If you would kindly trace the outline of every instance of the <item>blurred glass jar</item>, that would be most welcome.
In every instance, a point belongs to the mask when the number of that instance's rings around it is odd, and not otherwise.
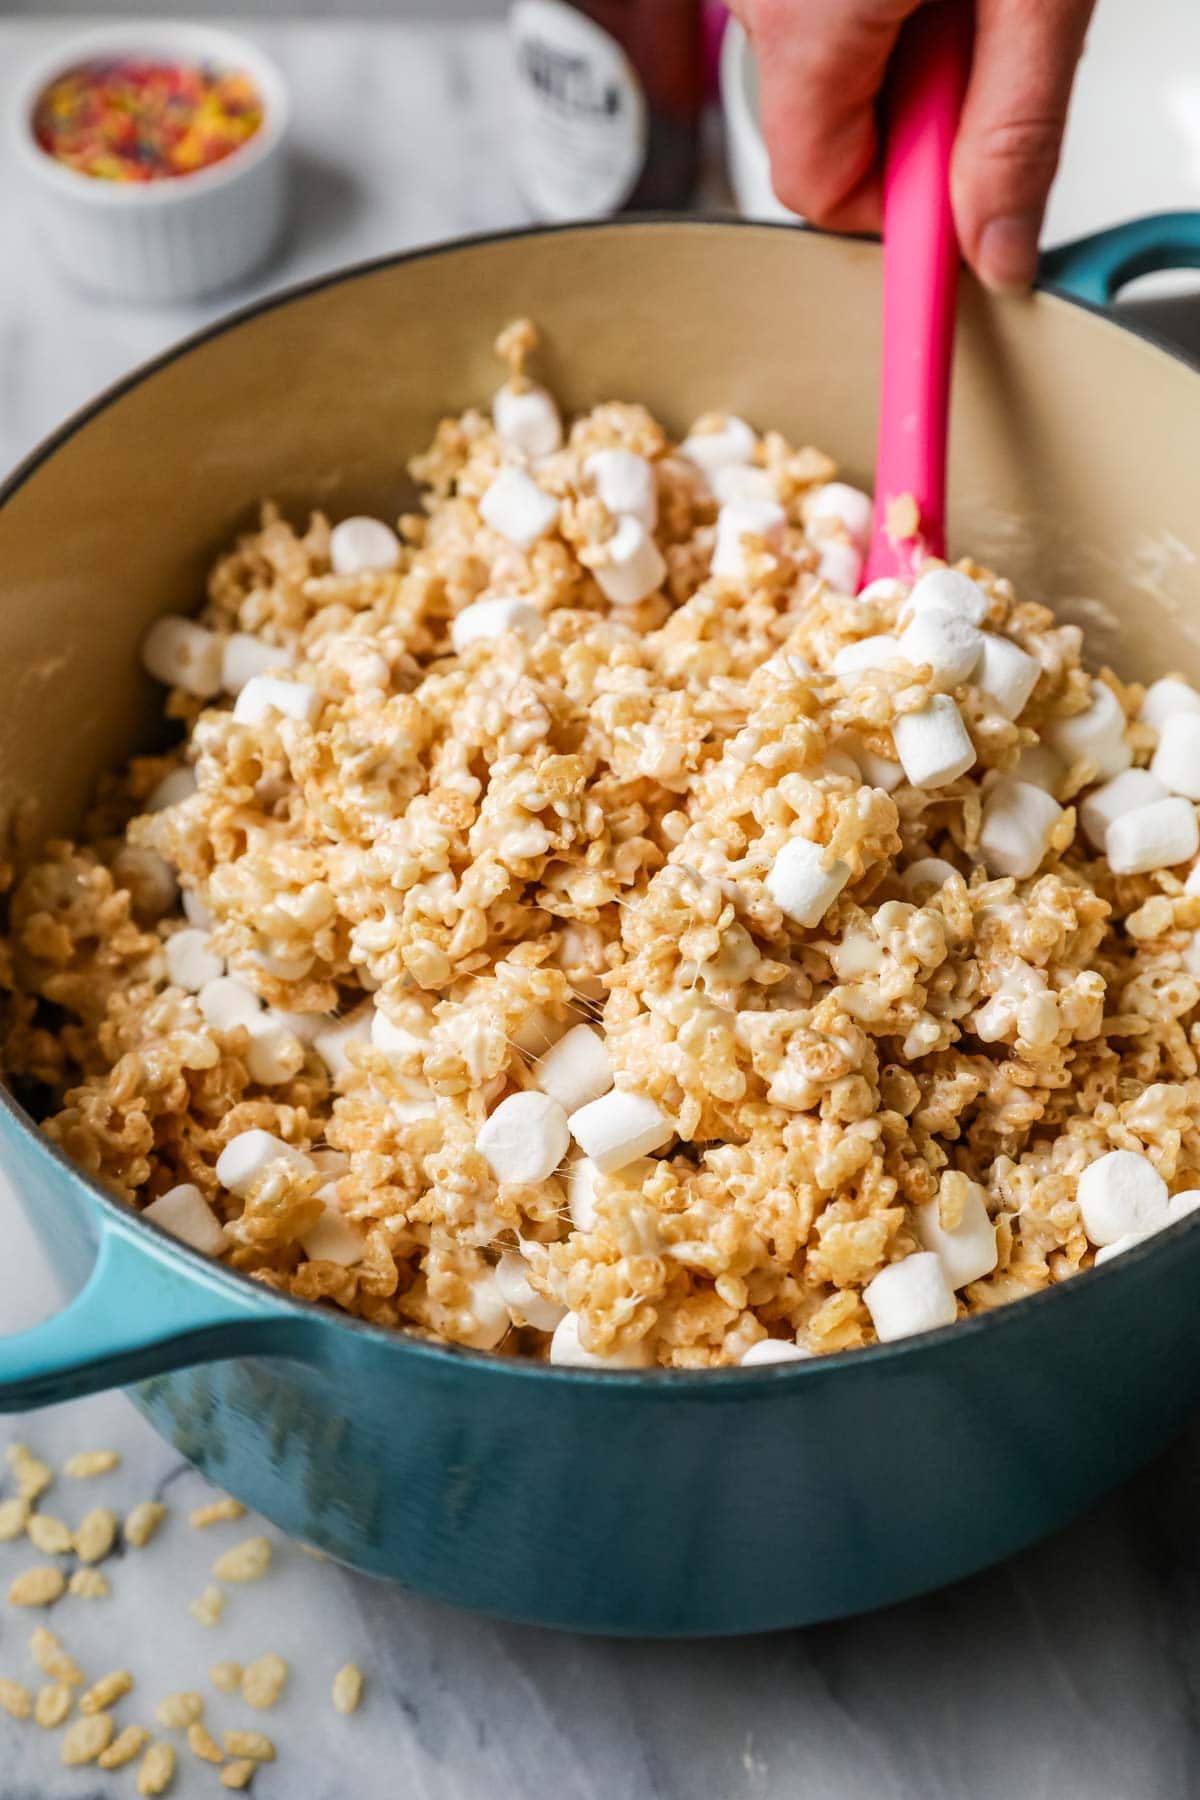
[[[701,0],[515,0],[509,15],[517,88],[516,172],[526,200],[538,217],[547,221],[686,205],[696,184],[705,82]]]

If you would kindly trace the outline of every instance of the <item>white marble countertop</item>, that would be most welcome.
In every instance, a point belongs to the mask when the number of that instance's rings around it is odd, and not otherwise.
[[[474,1619],[280,1547],[263,1584],[233,1592],[222,1624],[206,1632],[186,1612],[218,1547],[185,1521],[203,1485],[117,1395],[0,1422],[0,1445],[20,1436],[53,1461],[84,1445],[120,1448],[123,1469],[97,1483],[95,1499],[122,1507],[161,1494],[172,1516],[154,1545],[113,1562],[110,1600],[65,1602],[51,1620],[93,1676],[125,1663],[139,1680],[122,1716],[149,1721],[154,1700],[173,1687],[200,1685],[209,1662],[278,1649],[295,1667],[285,1700],[259,1722],[280,1741],[280,1759],[254,1779],[261,1800],[752,1800],[1050,1800],[1184,1800],[1200,1791],[1200,1609],[1195,1522],[1200,1513],[1200,1426],[1155,1467],[1069,1533],[951,1591],[861,1620],[756,1640],[679,1646],[582,1640]],[[524,218],[504,157],[504,59],[497,29],[310,24],[255,29],[283,65],[297,97],[299,185],[295,226],[286,252],[255,289],[199,307],[152,311],[104,306],[69,291],[40,263],[0,150],[0,462],[5,467],[102,384],[235,301],[353,259]],[[1140,209],[1200,203],[1200,16],[1170,0],[1103,0],[1049,231],[1056,239]],[[54,1738],[0,1714],[0,1800],[89,1800],[134,1791],[131,1776],[61,1769]],[[14,1330],[53,1310],[52,1286],[10,1197],[0,1193],[0,1328]],[[0,23],[0,98],[25,61],[64,34],[62,24]],[[356,1718],[341,1721],[327,1704],[332,1669],[352,1658],[368,1673],[367,1699]],[[0,1675],[31,1679],[24,1653],[30,1618],[5,1609],[0,1620]],[[174,1792],[184,1799],[225,1790],[184,1751]],[[75,1521],[94,1497],[63,1481],[46,1505]],[[0,1591],[34,1557],[28,1544],[0,1544]],[[236,1703],[210,1698],[211,1724],[244,1724]]]

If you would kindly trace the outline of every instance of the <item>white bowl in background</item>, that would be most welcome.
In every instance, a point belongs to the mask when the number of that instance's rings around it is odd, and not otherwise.
[[[250,43],[227,31],[190,23],[163,21],[100,28],[70,39],[28,71],[17,92],[10,132],[26,184],[33,221],[51,256],[69,278],[95,291],[132,301],[169,302],[189,299],[235,283],[266,258],[277,240],[285,217],[286,144],[289,109],[286,87],[275,65]],[[100,58],[133,55],[215,64],[244,71],[255,84],[264,108],[259,131],[219,162],[196,172],[142,184],[117,183],[85,175],[55,160],[37,144],[31,124],[37,100],[49,83],[70,69]]]
[[[727,162],[730,181],[741,212],[748,217],[767,220],[796,220],[801,216],[786,208],[776,196],[771,181],[768,155],[761,129],[759,75],[757,64],[743,27],[731,18],[725,31],[721,51],[719,72],[721,97],[726,129]]]

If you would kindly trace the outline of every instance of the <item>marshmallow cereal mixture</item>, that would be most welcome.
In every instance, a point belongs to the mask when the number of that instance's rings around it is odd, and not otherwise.
[[[701,417],[679,443],[637,403],[605,402],[565,428],[553,398],[526,373],[536,335],[522,320],[497,341],[509,373],[490,410],[445,419],[413,466],[424,509],[399,521],[313,516],[302,530],[272,510],[216,564],[198,616],[160,618],[141,648],[180,740],[104,783],[79,843],[51,842],[10,876],[3,1059],[9,1080],[67,1154],[148,1220],[272,1288],[459,1345],[587,1367],[718,1367],[821,1355],[939,1327],[1069,1278],[1200,1206],[1200,693],[1171,673],[1145,689],[1084,668],[1082,635],[978,565],[928,563],[914,585],[879,581],[855,598],[872,507],[821,452],[721,413]]]

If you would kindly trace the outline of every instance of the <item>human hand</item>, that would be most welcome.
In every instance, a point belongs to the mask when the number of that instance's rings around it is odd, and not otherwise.
[[[998,289],[1026,288],[1035,276],[1042,215],[1058,161],[1072,84],[1095,0],[977,0],[973,63],[951,170],[952,203],[963,253],[985,284]],[[783,202],[817,224],[850,231],[877,229],[881,213],[876,105],[899,29],[919,5],[939,0],[730,0],[755,45],[761,71],[763,123],[776,191]]]

